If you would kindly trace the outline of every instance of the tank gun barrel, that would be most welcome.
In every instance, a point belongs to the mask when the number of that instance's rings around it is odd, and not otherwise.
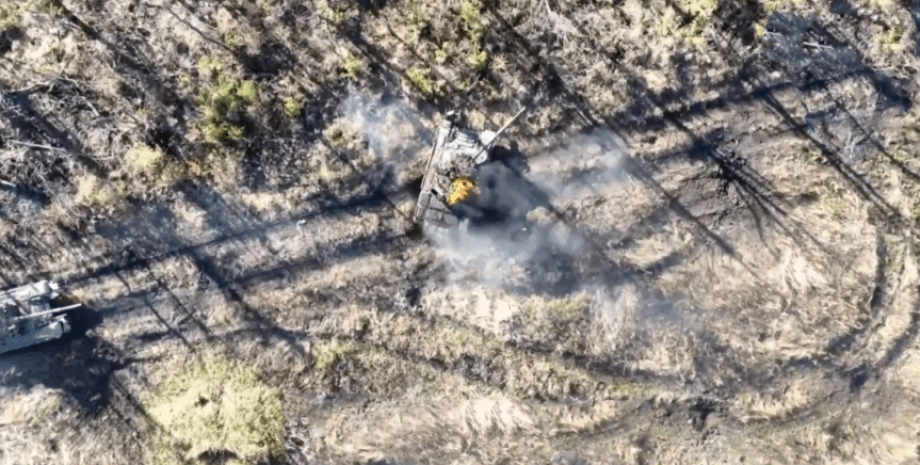
[[[71,305],[41,312],[15,317],[10,319],[10,321],[19,321],[29,319],[36,317],[65,312],[80,307],[84,304],[79,303]]]
[[[488,143],[482,145],[484,146],[475,154],[474,159],[479,159],[479,157],[482,153],[484,151],[501,136],[501,134],[523,114],[527,110],[526,106],[519,110],[516,114],[499,129]]]

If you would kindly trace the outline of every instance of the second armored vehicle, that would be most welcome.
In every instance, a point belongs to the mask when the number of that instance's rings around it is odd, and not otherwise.
[[[58,298],[59,284],[46,280],[0,292],[0,354],[60,338],[72,329],[64,312],[81,306],[79,304],[56,308],[52,307],[54,299]]]

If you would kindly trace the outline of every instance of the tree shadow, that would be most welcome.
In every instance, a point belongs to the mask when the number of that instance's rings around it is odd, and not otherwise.
[[[656,164],[678,159],[697,160],[712,166],[711,176],[739,193],[761,232],[765,225],[764,219],[783,228],[801,246],[805,246],[799,236],[804,237],[830,255],[835,255],[800,226],[786,227],[783,221],[790,207],[782,193],[776,191],[765,178],[755,171],[745,155],[724,147],[725,136],[717,133],[697,134],[685,122],[717,110],[758,103],[780,116],[789,130],[819,150],[824,163],[836,170],[860,197],[871,204],[882,220],[896,219],[897,213],[859,171],[845,161],[844,149],[813,135],[814,127],[820,124],[836,124],[831,111],[807,112],[802,123],[774,96],[777,91],[792,89],[804,96],[825,91],[831,84],[856,79],[865,79],[876,92],[875,116],[892,108],[903,113],[913,106],[906,85],[867,65],[856,48],[816,20],[800,18],[787,14],[774,14],[767,22],[765,45],[751,55],[744,55],[720,44],[714,44],[739,63],[741,70],[712,86],[720,94],[716,98],[697,102],[681,102],[689,95],[686,81],[659,92],[650,92],[641,77],[621,63],[622,51],[608,49],[600,44],[595,34],[573,19],[572,23],[606,62],[626,75],[633,90],[633,100],[622,109],[608,116],[594,117],[595,112],[580,98],[565,88],[564,79],[553,76],[554,67],[540,56],[535,50],[494,7],[489,12],[505,27],[507,37],[522,51],[519,66],[545,69],[555,96],[566,100],[589,122],[603,121],[621,135],[658,131],[671,125],[691,137],[691,145],[658,156],[651,164],[628,158],[626,171],[668,199],[671,212],[694,223],[729,256],[734,250],[705,226],[685,206],[656,182],[653,176]],[[740,6],[721,1],[717,12],[722,30],[738,36],[742,43],[752,44],[752,26],[759,13],[741,11]],[[660,208],[609,243],[616,247],[628,246],[638,236],[664,221],[665,210]],[[806,368],[842,369],[820,354],[809,357],[784,361],[782,371]],[[829,350],[844,351],[864,332],[864,328],[856,328],[828,343]],[[884,280],[877,280],[869,313],[880,313],[884,304],[878,297],[884,290]],[[877,141],[871,140],[871,132],[857,126],[853,129],[870,134],[865,138],[891,159]],[[889,352],[894,353],[916,334],[909,332]],[[767,370],[757,378],[770,380],[779,372]],[[836,6],[841,14],[847,14],[846,4]],[[846,111],[846,105],[838,99],[836,103]],[[672,109],[675,103],[682,103],[677,109]],[[655,108],[661,116],[652,116]]]
[[[52,151],[59,148],[71,155],[78,164],[88,171],[102,177],[104,173],[103,167],[98,164],[92,156],[87,154],[86,149],[77,137],[62,127],[60,123],[55,124],[35,109],[28,93],[12,91],[0,87],[0,116],[7,121],[10,129],[21,137],[25,136],[31,141],[19,141],[37,144],[47,143]],[[56,178],[67,178],[53,169],[48,169]]]

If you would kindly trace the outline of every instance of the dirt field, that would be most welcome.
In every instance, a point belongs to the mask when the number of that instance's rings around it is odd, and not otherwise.
[[[795,1],[637,0],[566,2],[555,0],[344,1],[11,0],[0,5],[0,268],[7,287],[43,278],[60,279],[71,299],[86,303],[65,340],[0,356],[0,464],[249,463],[322,464],[915,464],[920,462],[920,323],[917,226],[920,218],[919,2],[886,0]],[[515,219],[447,234],[410,221],[434,131],[448,109],[460,110],[471,128],[495,130],[525,105],[529,112],[502,137],[495,162],[484,168],[483,201]]]

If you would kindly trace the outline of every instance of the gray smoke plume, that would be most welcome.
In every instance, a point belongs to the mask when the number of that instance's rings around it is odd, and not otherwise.
[[[625,145],[614,133],[606,129],[596,129],[588,133],[579,135],[561,144],[544,155],[536,156],[530,163],[530,177],[543,188],[550,192],[556,201],[572,200],[601,194],[606,190],[612,188],[625,179],[623,167],[626,154]]]
[[[624,178],[622,167],[624,154],[623,145],[608,131],[602,130],[576,136],[554,148],[527,158],[528,167],[521,170],[512,168],[513,164],[500,159],[481,166],[477,172],[481,191],[474,207],[491,212],[499,219],[483,224],[472,221],[455,230],[447,231],[430,228],[425,231],[439,247],[449,266],[449,278],[455,282],[471,282],[493,287],[507,287],[550,292],[570,292],[583,287],[589,277],[581,275],[575,262],[589,250],[585,235],[560,218],[553,204],[601,194]]]
[[[376,96],[352,93],[340,103],[338,110],[348,124],[358,131],[361,138],[366,141],[370,152],[377,160],[398,173],[405,173],[410,166],[419,160],[422,154],[429,151],[433,140],[433,131],[424,125],[421,115],[396,98],[385,94]]]

